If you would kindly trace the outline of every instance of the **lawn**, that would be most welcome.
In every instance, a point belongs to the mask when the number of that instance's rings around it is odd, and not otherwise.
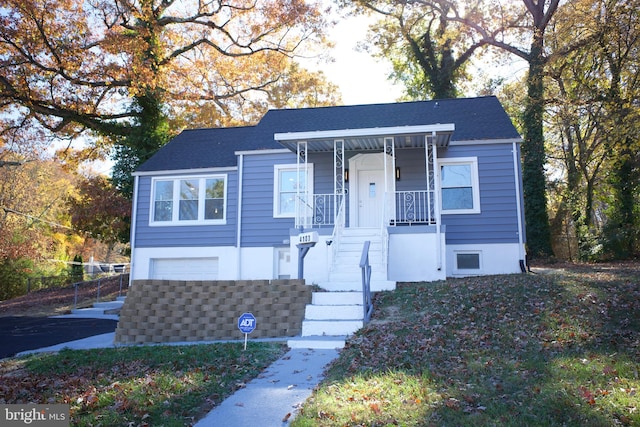
[[[57,354],[43,354],[0,361],[0,403],[61,403],[70,405],[71,426],[190,426],[224,399],[257,375],[271,363],[283,355],[286,349],[282,344],[251,342],[245,351],[242,343],[186,346],[158,346],[128,347],[93,350],[64,350]]]
[[[373,322],[352,336],[336,361],[329,367],[326,377],[290,425],[295,427],[338,426],[639,426],[640,351],[640,265],[632,263],[540,269],[531,274],[455,279],[440,282],[399,284],[397,291],[376,294]],[[136,347],[83,351],[64,350],[58,354],[38,355],[0,361],[0,403],[69,403],[74,426],[104,425],[167,426],[190,425],[285,352],[284,345],[251,342],[246,352],[240,344]]]
[[[457,279],[431,283],[399,284],[397,291],[378,294],[375,301],[376,310],[373,322],[352,337],[338,359],[329,369],[325,380],[304,406],[292,426],[591,426],[640,425],[640,397],[637,393],[640,388],[640,272],[637,263],[579,267],[534,274]]]

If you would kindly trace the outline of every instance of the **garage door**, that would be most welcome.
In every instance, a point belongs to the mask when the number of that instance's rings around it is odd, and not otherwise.
[[[218,280],[218,258],[165,258],[163,259],[151,259],[151,278],[165,280]]]

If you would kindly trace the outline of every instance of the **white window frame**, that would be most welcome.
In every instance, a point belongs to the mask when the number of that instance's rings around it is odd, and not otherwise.
[[[218,225],[227,223],[228,195],[228,176],[225,174],[213,174],[211,175],[200,175],[176,176],[158,177],[152,178],[151,185],[149,222],[150,226],[178,226],[201,225]],[[184,180],[198,180],[198,218],[195,220],[179,220],[180,183]],[[205,211],[206,189],[206,181],[211,179],[222,179],[224,183],[223,206],[223,217],[219,219],[204,219]],[[173,181],[172,218],[170,221],[158,221],[154,220],[155,214],[155,202],[156,186],[158,182],[164,182],[167,181]]]
[[[469,274],[473,273],[474,274],[481,273],[483,270],[483,260],[482,251],[478,250],[455,250],[454,253],[454,274]],[[478,269],[468,268],[459,268],[458,261],[458,255],[478,255]]]
[[[477,157],[462,157],[458,158],[438,158],[438,177],[440,185],[440,210],[442,214],[476,214],[481,213],[480,200],[480,194],[478,168],[478,162]],[[457,165],[469,165],[471,168],[471,180],[472,192],[473,208],[469,209],[443,209],[443,192],[441,172],[443,166],[455,166]]]
[[[273,218],[295,218],[296,214],[295,210],[291,213],[280,213],[280,172],[290,170],[295,172],[298,168],[298,164],[276,164],[274,167],[274,177],[273,181],[274,185],[273,190]],[[313,163],[307,163],[307,187],[306,192],[311,196],[313,196]],[[302,163],[299,170],[304,171],[304,165]]]

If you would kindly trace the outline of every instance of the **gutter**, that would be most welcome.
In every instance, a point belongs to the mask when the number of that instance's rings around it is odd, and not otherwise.
[[[526,256],[524,246],[522,218],[523,219],[521,202],[520,174],[518,151],[518,147],[517,142],[513,142],[513,150],[512,148],[514,167],[514,171],[516,196],[516,202],[518,226],[519,257],[520,268],[523,273],[526,273],[527,269],[526,262]]]
[[[243,176],[244,158],[244,154],[240,152],[238,159],[238,166],[237,170],[238,178],[237,180],[238,184],[238,195],[237,218],[236,242],[237,262],[237,279],[241,280],[242,263],[241,254],[241,244],[242,222],[242,212],[243,190]]]

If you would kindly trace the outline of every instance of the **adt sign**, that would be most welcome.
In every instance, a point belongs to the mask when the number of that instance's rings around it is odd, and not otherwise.
[[[252,313],[243,313],[238,319],[238,327],[242,333],[248,334],[252,332],[256,327],[256,319]]]

